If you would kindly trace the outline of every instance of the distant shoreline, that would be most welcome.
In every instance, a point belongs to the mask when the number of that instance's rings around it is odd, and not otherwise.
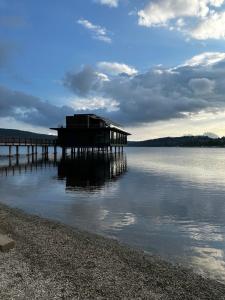
[[[224,137],[220,138],[211,138],[207,136],[183,136],[179,137],[168,137],[155,139],[140,141],[129,141],[128,143],[128,147],[190,147],[194,148],[199,147],[212,147],[221,148],[225,147],[225,139]]]
[[[204,278],[190,271],[166,262],[154,256],[147,255],[140,251],[136,251],[113,240],[101,237],[97,235],[79,231],[62,224],[26,214],[19,210],[10,208],[0,203],[0,232],[11,236],[16,242],[16,248],[8,253],[0,253],[0,272],[1,276],[0,287],[0,299],[14,299],[18,297],[24,299],[126,299],[224,299],[225,285],[210,279]]]
[[[128,145],[127,148],[222,148],[220,149],[225,148],[225,146],[147,146],[139,145],[141,146],[137,145],[135,146],[131,145]]]

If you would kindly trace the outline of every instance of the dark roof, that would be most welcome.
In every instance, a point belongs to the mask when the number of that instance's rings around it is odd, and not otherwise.
[[[126,133],[127,135],[131,135],[131,134],[127,132],[120,128],[123,128],[123,126],[115,122],[114,122],[107,118],[100,116],[99,116],[95,114],[74,114],[75,118],[77,116],[88,116],[92,118],[101,120],[105,122],[107,126],[108,125],[110,128],[110,125],[114,126],[116,131]],[[58,130],[60,127],[58,128],[51,128],[49,129]]]
[[[103,120],[106,124],[110,126],[111,125],[121,128],[123,128],[123,126],[122,125],[115,122],[107,118],[100,116],[99,116],[95,114],[76,114],[73,116],[89,116],[93,118]]]

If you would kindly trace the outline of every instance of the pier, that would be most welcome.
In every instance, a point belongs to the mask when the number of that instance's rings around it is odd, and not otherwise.
[[[34,156],[38,154],[38,147],[41,147],[43,156],[48,156],[49,151],[49,147],[53,147],[54,149],[54,154],[57,155],[57,139],[45,139],[35,138],[5,137],[0,137],[0,156],[2,155],[1,152],[1,148],[4,147],[8,147],[8,157],[11,157],[15,155],[19,158],[20,152],[20,147],[26,148],[27,149],[26,153],[28,156],[30,155]],[[15,154],[13,154],[13,149],[15,150]]]
[[[72,116],[66,116],[66,127],[61,126],[57,128],[49,128],[57,131],[58,136],[49,136],[45,135],[44,138],[40,137],[0,136],[0,156],[4,155],[10,157],[15,156],[18,158],[20,154],[24,154],[24,148],[26,149],[25,154],[32,157],[38,154],[38,148],[41,148],[42,156],[48,157],[50,147],[54,149],[54,156],[57,156],[57,147],[62,148],[62,157],[67,158],[67,151],[69,150],[71,157],[75,157],[76,155],[94,153],[123,153],[123,148],[127,143],[127,138],[130,134],[122,129],[120,125],[114,122],[94,114],[76,114]],[[6,153],[2,151],[3,147],[7,147],[8,151]],[[21,153],[20,148],[23,147],[23,152]]]

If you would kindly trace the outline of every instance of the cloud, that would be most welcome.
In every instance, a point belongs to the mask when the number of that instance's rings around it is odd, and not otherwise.
[[[109,80],[108,79],[107,75],[100,73],[95,70],[90,66],[85,66],[82,70],[76,73],[69,72],[65,74],[64,85],[71,90],[76,94],[82,96],[87,94],[92,90],[93,90],[97,91],[105,81]]]
[[[171,20],[176,18],[185,17],[200,17],[200,18],[204,17],[208,14],[209,10],[208,6],[209,2],[208,0],[159,0],[157,1],[152,1],[142,10],[138,11],[139,21],[139,25],[150,27],[153,26],[162,26],[167,24]]]
[[[199,40],[214,39],[224,39],[225,37],[225,12],[221,12],[223,13],[215,13],[210,16],[206,19],[199,23],[190,33],[191,37],[192,37]]]
[[[93,97],[89,98],[85,98],[83,99],[81,98],[71,99],[71,106],[77,111],[82,111],[84,112],[88,110],[93,110],[91,111],[100,110],[104,110],[107,112],[109,112],[118,111],[119,107],[118,109],[119,104],[116,100],[112,99],[109,99],[101,97]]]
[[[123,73],[129,75],[129,76],[137,74],[137,70],[135,68],[128,65],[122,63],[112,62],[108,62],[102,61],[104,62],[99,62],[97,65],[99,69],[108,74],[113,75],[117,75]]]
[[[108,32],[105,28],[98,25],[96,25],[87,20],[83,19],[80,19],[76,22],[91,32],[92,36],[92,38],[108,43],[111,43],[112,41],[113,40],[109,37]]]
[[[195,95],[208,95],[213,92],[215,85],[215,81],[205,78],[193,78],[195,79],[190,79],[189,84],[190,88],[191,88]]]
[[[212,65],[225,59],[225,53],[223,52],[205,52],[190,58],[192,59],[187,60],[183,66],[188,66],[192,67],[197,66],[207,66]]]
[[[225,53],[204,53],[194,57],[187,61],[182,65],[168,69],[161,67],[153,68],[146,72],[137,74],[132,76],[121,76],[120,74],[110,77],[106,80],[100,77],[98,72],[95,68],[85,67],[79,72],[71,72],[65,78],[64,84],[80,98],[82,94],[82,101],[90,101],[91,97],[99,97],[116,101],[118,110],[110,113],[111,118],[132,125],[136,124],[167,120],[177,118],[186,118],[192,115],[202,112],[217,112],[225,110],[225,101],[224,97],[225,89]]]
[[[138,23],[140,26],[151,27],[165,27],[174,30],[182,31],[186,35],[195,39],[201,40],[212,39],[221,39],[225,38],[225,11],[221,10],[221,6],[224,4],[225,0],[157,0],[153,0],[143,9],[138,11]]]
[[[120,0],[95,0],[96,3],[97,1],[97,3],[111,7],[118,7],[119,1]]]
[[[62,106],[60,107],[41,100],[40,98],[18,91],[14,91],[10,89],[0,85],[0,118],[12,117],[17,120],[25,123],[40,126],[49,127],[56,126],[64,121],[65,115],[74,113],[74,108],[67,106]]]
[[[0,118],[13,118],[18,121],[37,126],[49,127],[56,126],[64,121],[65,115],[69,115],[82,112],[85,113],[95,112],[93,113],[104,115],[124,124],[131,126],[173,119],[184,119],[191,118],[200,114],[210,113],[212,114],[225,112],[225,53],[211,53],[207,52],[198,55],[188,60],[184,64],[170,68],[164,68],[160,66],[151,69],[146,72],[140,72],[131,76],[125,76],[119,72],[111,76],[99,71],[98,63],[96,67],[86,66],[82,67],[80,71],[72,72],[68,72],[63,79],[64,84],[74,95],[66,99],[67,105],[59,106],[49,103],[37,97],[19,91],[15,91],[0,85]]]

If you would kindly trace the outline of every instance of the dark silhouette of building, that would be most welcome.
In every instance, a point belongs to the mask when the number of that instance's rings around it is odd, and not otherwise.
[[[108,150],[112,151],[112,147],[115,147],[115,149],[122,150],[123,146],[127,144],[127,136],[131,134],[121,129],[121,126],[109,120],[94,114],[74,114],[76,115],[66,117],[66,127],[51,128],[58,131],[58,137],[57,144],[64,149],[71,148],[73,153],[77,148],[77,151],[85,151],[88,149],[93,151],[96,150],[108,151]]]

